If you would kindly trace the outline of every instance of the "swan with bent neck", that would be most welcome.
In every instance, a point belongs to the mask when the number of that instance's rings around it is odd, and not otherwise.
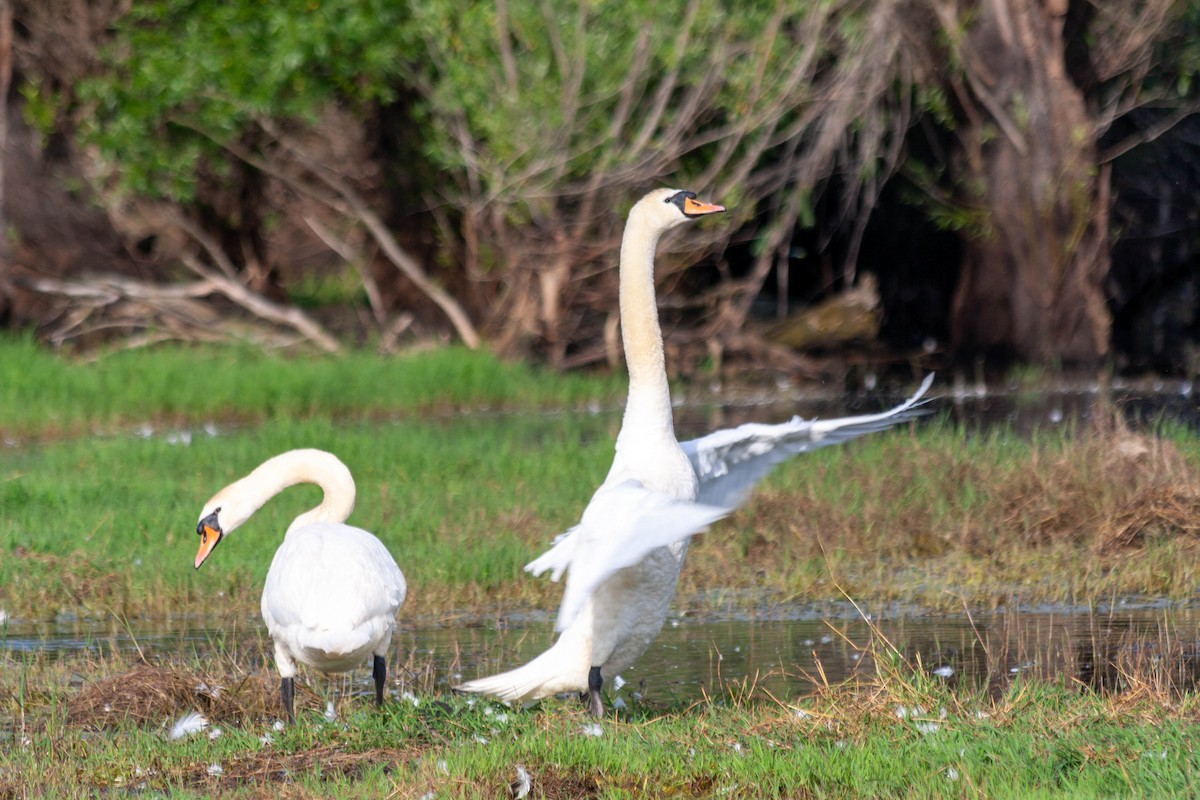
[[[376,705],[382,705],[387,653],[395,627],[397,613],[406,596],[406,581],[392,556],[379,539],[365,530],[344,524],[355,506],[356,487],[349,469],[333,454],[315,449],[297,449],[272,457],[246,476],[219,491],[203,506],[196,529],[201,541],[194,565],[198,570],[224,536],[238,528],[269,500],[293,484],[314,483],[324,491],[320,505],[299,515],[288,528],[268,570],[261,601],[262,616],[273,641],[276,665],[281,677],[281,699],[289,721],[294,721],[294,678],[299,663],[325,673],[349,671],[372,655]]]
[[[701,201],[690,190],[658,189],[639,200],[630,211],[620,248],[619,297],[623,343],[629,376],[628,398],[610,472],[581,515],[580,523],[556,539],[551,549],[525,567],[536,576],[549,571],[553,581],[568,573],[556,623],[558,638],[548,650],[515,670],[463,683],[456,690],[490,695],[507,702],[529,701],[564,692],[587,691],[589,712],[601,717],[603,680],[632,665],[656,637],[664,624],[690,537],[730,512],[774,465],[798,453],[841,442],[888,427],[923,412],[913,407],[931,384],[931,375],[908,401],[884,413],[816,421],[794,420],[774,425],[748,424],[682,443],[676,439],[654,285],[654,257],[661,235],[680,224],[726,210],[721,206]]]

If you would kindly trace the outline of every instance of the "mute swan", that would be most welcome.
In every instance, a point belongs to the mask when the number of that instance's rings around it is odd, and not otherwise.
[[[395,626],[396,615],[406,596],[406,582],[397,564],[380,540],[365,530],[343,524],[355,506],[355,483],[347,467],[335,455],[315,449],[298,449],[271,458],[244,477],[219,491],[204,505],[196,529],[201,541],[194,565],[198,570],[224,536],[246,522],[261,506],[284,489],[300,483],[316,483],[324,492],[321,504],[297,517],[290,525],[267,573],[261,603],[262,615],[274,644],[276,665],[281,677],[281,697],[288,719],[294,723],[294,679],[297,661],[324,673],[350,671],[372,653],[376,704],[382,704],[386,667],[385,658]]]
[[[724,211],[724,207],[700,201],[693,192],[661,188],[646,195],[631,209],[620,248],[619,295],[623,342],[629,374],[627,403],[610,472],[585,509],[579,524],[557,538],[551,549],[525,567],[536,576],[550,570],[553,581],[568,572],[556,625],[559,637],[549,649],[521,668],[461,684],[457,690],[490,695],[509,702],[533,700],[567,691],[588,691],[590,713],[602,716],[602,680],[628,667],[644,652],[663,625],[690,536],[728,513],[773,465],[795,454],[884,429],[919,412],[910,410],[929,386],[931,375],[910,400],[886,413],[814,422],[797,419],[778,425],[745,425],[681,444],[676,439],[653,281],[654,254],[661,234],[691,219]]]

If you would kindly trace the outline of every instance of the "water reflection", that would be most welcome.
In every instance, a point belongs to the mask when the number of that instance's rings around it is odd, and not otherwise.
[[[952,684],[1004,686],[1015,675],[1072,680],[1100,689],[1121,690],[1129,675],[1156,672],[1178,689],[1194,688],[1200,678],[1200,608],[1122,604],[1098,611],[1064,608],[947,616],[899,613],[868,622],[857,616],[800,609],[770,618],[672,619],[639,662],[623,674],[624,687],[614,695],[670,705],[746,688],[782,699],[808,693],[823,682],[835,683],[857,674],[874,675],[873,653],[886,653],[891,646],[928,673]],[[438,626],[400,631],[394,640],[394,677],[415,688],[442,692],[461,680],[517,666],[543,651],[552,641],[552,621],[522,618],[499,625]],[[192,628],[138,631],[119,626],[8,625],[0,642],[6,662],[28,657],[54,658],[82,652],[102,656],[117,653],[195,657],[240,655],[239,661],[269,668],[270,647],[261,629],[248,621],[240,630]],[[356,670],[354,684],[364,692],[369,691],[369,669]]]

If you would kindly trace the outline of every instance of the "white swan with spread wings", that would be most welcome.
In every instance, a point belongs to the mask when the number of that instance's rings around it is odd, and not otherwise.
[[[555,581],[565,572],[567,580],[556,624],[559,637],[549,649],[521,668],[461,684],[457,690],[486,694],[507,701],[528,701],[567,691],[588,691],[591,714],[603,714],[601,691],[604,676],[614,676],[637,660],[662,628],[690,537],[740,505],[752,486],[776,464],[796,454],[884,429],[920,413],[915,407],[931,383],[931,375],[909,401],[885,413],[820,421],[793,420],[779,425],[744,425],[680,444],[676,439],[654,288],[654,256],[661,234],[687,221],[723,211],[724,207],[698,200],[693,192],[660,188],[641,199],[630,212],[620,249],[619,286],[622,335],[629,375],[629,394],[610,472],[585,509],[579,524],[557,538],[551,549],[525,567],[536,576],[548,571]]]

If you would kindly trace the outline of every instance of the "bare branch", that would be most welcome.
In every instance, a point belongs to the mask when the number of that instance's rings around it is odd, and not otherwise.
[[[680,21],[679,28],[673,49],[674,61],[669,71],[660,81],[658,89],[645,114],[641,129],[629,147],[634,153],[645,150],[660,122],[679,79],[680,70],[687,48],[692,28],[695,24],[700,3],[687,3],[685,7],[685,18]]]
[[[445,313],[465,344],[472,349],[478,348],[481,342],[473,324],[459,303],[440,287],[431,281],[418,261],[402,248],[385,224],[349,184],[312,159],[270,120],[260,119],[260,125],[297,159],[320,183],[334,192],[333,196],[318,190],[308,182],[286,171],[276,163],[260,157],[233,143],[210,137],[241,160],[278,179],[294,191],[361,222],[380,247],[386,258]]]
[[[272,323],[285,325],[295,329],[326,352],[338,352],[341,348],[337,341],[317,323],[297,308],[278,304],[253,292],[237,281],[213,271],[188,252],[182,255],[182,262],[195,273],[202,276],[212,284],[213,289],[255,315]]]
[[[44,276],[22,277],[17,281],[24,287],[48,296],[63,298],[66,302],[57,323],[49,335],[51,341],[58,343],[74,338],[112,331],[125,332],[125,347],[142,346],[159,341],[174,340],[215,342],[228,339],[233,329],[218,316],[208,303],[200,303],[199,299],[220,291],[220,287],[207,279],[187,284],[159,284],[139,281],[118,275],[104,274],[76,280],[65,280]],[[271,336],[265,331],[258,331],[255,336],[261,338]],[[129,331],[143,331],[140,336],[130,337]],[[284,344],[276,338],[275,344]],[[267,319],[274,324],[279,320]]]
[[[519,81],[515,58],[512,52],[510,28],[508,23],[507,6],[506,0],[496,0],[496,6],[497,24],[496,28],[497,44],[508,92],[510,99],[515,100],[519,93]]]
[[[302,217],[312,231],[332,250],[337,253],[354,268],[365,291],[376,322],[382,326],[387,324],[387,317],[382,295],[377,282],[369,271],[366,260],[360,250],[335,234],[317,218],[309,213]]]
[[[1100,153],[1097,160],[1099,164],[1107,164],[1138,146],[1152,141],[1163,135],[1187,118],[1200,112],[1200,102],[1193,102],[1179,108],[1156,123],[1136,132],[1128,137]]]

